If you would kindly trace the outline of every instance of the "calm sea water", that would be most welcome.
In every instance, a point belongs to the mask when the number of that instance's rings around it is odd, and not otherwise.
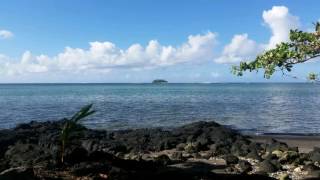
[[[33,120],[39,121],[54,120],[69,117],[83,105],[93,103],[97,113],[91,116],[84,124],[91,128],[110,129],[117,129],[151,127],[165,126],[170,127],[201,120],[213,120],[248,133],[320,133],[320,85],[303,83],[291,84],[274,84],[254,83],[252,84],[168,84],[164,85],[146,84],[22,84],[0,85],[0,128],[10,128],[19,123],[26,122]]]

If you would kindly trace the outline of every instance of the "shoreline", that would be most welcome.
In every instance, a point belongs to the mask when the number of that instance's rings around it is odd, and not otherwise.
[[[300,133],[261,133],[257,134],[251,133],[253,134],[244,133],[240,130],[234,129],[232,127],[221,125],[223,127],[227,129],[231,129],[246,137],[250,140],[257,143],[263,143],[267,144],[272,140],[270,139],[274,139],[278,141],[286,143],[288,146],[293,147],[297,147],[299,148],[299,152],[304,153],[308,153],[314,149],[314,147],[319,147],[320,149],[320,133],[304,133],[306,134]],[[166,131],[171,131],[180,126],[175,127],[161,127],[139,128],[117,129],[114,130],[110,129],[105,130],[103,129],[88,128],[88,129],[100,131],[107,131],[111,132],[124,131],[134,131],[138,130],[155,129],[160,129]],[[20,125],[21,124],[17,124],[15,127],[11,128],[7,128],[1,129],[0,127],[0,131],[9,131]],[[21,123],[24,124],[28,124],[34,122],[39,122],[37,121],[31,121],[28,123]],[[181,125],[181,126],[188,125],[193,123],[188,123],[187,124]],[[50,121],[43,121],[42,123],[48,122],[52,122]],[[215,122],[213,121],[204,121],[207,122]]]
[[[283,142],[293,147],[297,147],[299,148],[299,152],[306,153],[307,153],[313,150],[315,146],[316,147],[320,147],[320,135],[302,135],[282,134],[263,134],[261,135],[251,135],[249,136],[252,141],[262,143],[267,143],[272,139],[274,139],[278,141]]]
[[[308,153],[314,149],[315,147],[319,147],[320,149],[320,133],[266,133],[262,133],[256,134],[252,133],[244,133],[240,130],[232,128],[232,127],[221,125],[221,127],[228,129],[230,129],[244,136],[248,137],[248,139],[254,142],[258,143],[262,143],[266,144],[270,143],[271,139],[274,139],[280,142],[285,142],[288,146],[293,147],[297,147],[299,148],[299,152],[304,153]],[[181,126],[173,127],[158,127],[142,128],[138,128],[116,129],[115,130],[109,129],[97,129],[93,128],[93,129],[86,127],[91,130],[115,132],[120,131],[132,131],[141,130],[154,129],[158,129],[166,131],[171,131],[175,129],[176,128],[187,125],[191,124],[193,123],[188,123],[186,124],[182,124]],[[14,127],[10,128],[0,128],[0,131],[8,131],[13,130],[13,129],[22,124],[18,124]],[[44,121],[38,123],[54,122],[56,122],[55,121],[48,121]],[[39,122],[37,121],[31,121],[27,123],[21,123],[24,124],[28,124],[34,122]],[[206,122],[215,122],[213,121],[203,121]]]

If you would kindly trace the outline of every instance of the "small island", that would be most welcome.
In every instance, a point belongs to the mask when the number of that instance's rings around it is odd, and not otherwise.
[[[155,84],[167,84],[168,82],[168,81],[161,79],[156,79],[155,81],[154,79],[152,83]]]

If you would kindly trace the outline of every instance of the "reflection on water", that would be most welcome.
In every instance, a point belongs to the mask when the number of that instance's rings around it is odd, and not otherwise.
[[[163,126],[175,126],[198,120],[213,120],[232,127],[252,133],[262,132],[271,133],[320,133],[320,112],[318,108],[320,104],[320,85],[300,83],[297,84],[168,84],[164,85],[144,84],[74,84],[68,85],[64,84],[20,85],[0,85],[0,128],[9,128],[18,123],[34,120],[42,121],[59,119],[65,116],[69,116],[83,105],[93,102],[97,113],[84,123],[91,128],[116,129]]]

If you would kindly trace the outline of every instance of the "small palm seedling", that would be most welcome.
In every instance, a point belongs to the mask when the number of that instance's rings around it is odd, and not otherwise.
[[[91,104],[81,108],[80,111],[79,111],[73,115],[71,119],[66,119],[65,123],[61,131],[61,163],[64,163],[64,156],[67,144],[69,141],[70,136],[75,130],[79,122],[88,116],[96,112],[93,110],[91,110],[92,106],[92,104]]]

